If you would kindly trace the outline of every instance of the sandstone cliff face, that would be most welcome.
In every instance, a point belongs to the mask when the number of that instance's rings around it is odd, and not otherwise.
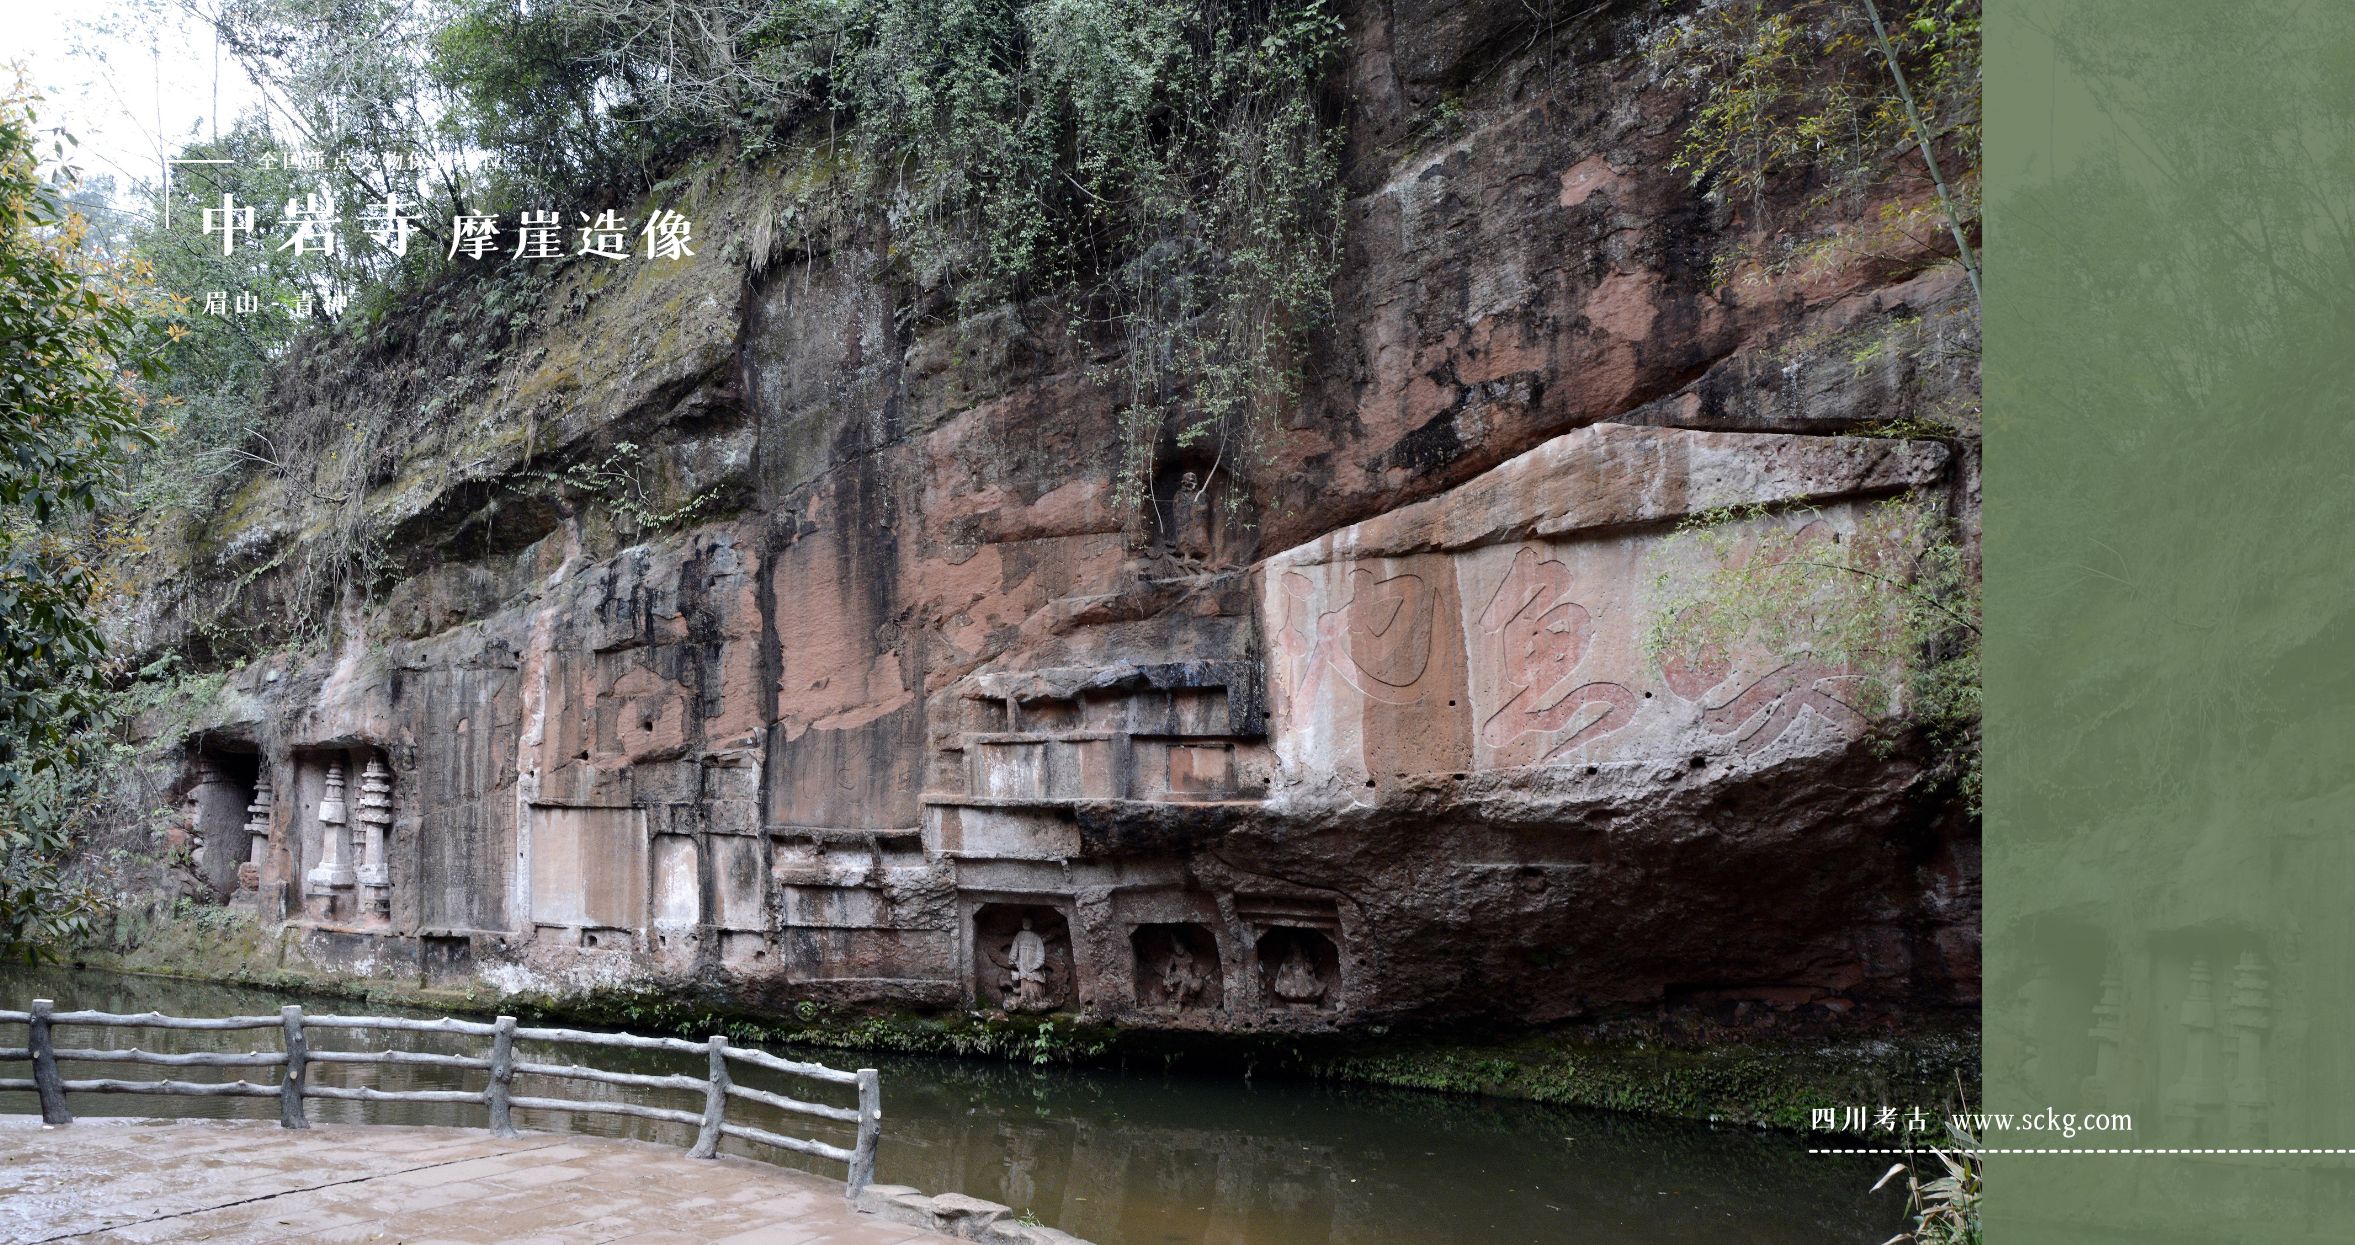
[[[1113,504],[1114,413],[1054,316],[1015,306],[963,317],[889,267],[887,241],[813,249],[776,170],[712,169],[670,190],[691,206],[706,253],[679,265],[566,271],[529,323],[496,328],[477,307],[392,355],[351,346],[290,362],[275,419],[318,452],[313,479],[252,479],[141,620],[159,648],[305,608],[305,569],[358,541],[375,557],[372,592],[348,591],[325,642],[250,659],[217,723],[187,745],[214,883],[351,964],[536,990],[716,980],[748,1007],[810,998],[1088,1013],[1148,1027],[1313,1029],[1392,1019],[1554,1020],[1666,1008],[1924,1008],[1976,997],[1976,829],[1953,809],[1923,804],[1915,760],[1874,748],[1834,671],[1753,663],[1661,670],[1640,645],[1676,521],[1712,507],[1808,499],[1836,532],[1870,499],[1918,491],[1973,521],[1975,465],[1942,443],[1850,435],[1974,388],[1966,285],[1928,249],[1713,287],[1711,264],[1762,229],[1701,198],[1668,163],[1689,99],[1648,79],[1636,44],[1659,15],[1641,4],[1554,25],[1515,2],[1350,7],[1348,260],[1306,392],[1240,512],[1175,486],[1196,463],[1173,461],[1145,516]],[[629,510],[551,476],[621,454],[644,496]]]

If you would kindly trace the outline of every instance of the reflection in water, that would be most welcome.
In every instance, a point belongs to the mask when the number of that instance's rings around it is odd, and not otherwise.
[[[1900,1226],[1901,1197],[1863,1192],[1877,1173],[1872,1162],[1806,1155],[1800,1139],[1516,1103],[1325,1085],[1055,1069],[839,1052],[779,1052],[882,1069],[885,1113],[879,1180],[997,1200],[1102,1245],[1688,1245],[1880,1242]],[[391,1009],[210,985],[57,970],[0,969],[0,1008],[50,996],[60,1007],[184,1015],[267,1014],[289,1001],[315,1012],[382,1012]],[[60,1045],[165,1051],[277,1049],[277,1034],[63,1028]],[[77,1114],[276,1118],[276,1100],[75,1094]],[[468,1104],[311,1101],[314,1121],[481,1126],[484,1110]],[[482,1072],[434,1067],[312,1064],[315,1084],[476,1090]],[[702,1057],[518,1044],[519,1059],[703,1076]],[[686,1144],[690,1127],[614,1116],[564,1116],[518,1109],[517,1125]],[[313,1050],[382,1048],[480,1054],[484,1040],[428,1034],[314,1031]],[[701,1095],[519,1076],[518,1096],[622,1098],[699,1112]],[[748,1101],[731,1100],[730,1119],[848,1146],[849,1126],[780,1114]],[[820,1086],[737,1064],[736,1077],[753,1087],[849,1105],[842,1087]],[[166,1072],[153,1066],[69,1064],[66,1075],[155,1079]],[[726,1148],[840,1178],[841,1165],[729,1143]],[[181,1080],[242,1071],[249,1080],[275,1081],[269,1070],[170,1069]],[[0,1112],[33,1112],[31,1094],[0,1094]]]

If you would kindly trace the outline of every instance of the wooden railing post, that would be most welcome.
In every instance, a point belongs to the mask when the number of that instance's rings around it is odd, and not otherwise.
[[[727,1065],[727,1038],[714,1034],[708,1041],[709,1079],[706,1101],[698,1135],[689,1153],[692,1158],[715,1159],[722,1134],[727,1095],[732,1081]]]
[[[511,1119],[510,1097],[513,1074],[513,1036],[517,1021],[513,1016],[501,1015],[496,1020],[490,1055],[489,1081],[485,1096],[489,1111],[489,1128],[499,1137],[512,1137],[517,1135]]]
[[[846,1180],[846,1197],[853,1197],[874,1181],[876,1154],[879,1141],[881,1110],[878,1071],[870,1068],[857,1070],[858,1112],[857,1136]]]
[[[28,1029],[34,1076],[44,1125],[70,1124],[72,1117],[66,1106],[63,1085],[56,1066],[50,1018],[54,1010],[53,1000],[37,999],[31,1002]]]
[[[303,1092],[307,1079],[307,1045],[303,1029],[302,1010],[299,1005],[288,1005],[281,1008],[281,1024],[283,1029],[286,1063],[280,1088],[281,1126],[288,1129],[308,1129],[303,1100]]]

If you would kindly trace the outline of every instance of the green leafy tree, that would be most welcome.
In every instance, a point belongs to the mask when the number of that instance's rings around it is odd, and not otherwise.
[[[77,817],[87,809],[75,770],[102,741],[115,667],[108,655],[97,613],[112,585],[100,568],[111,529],[93,521],[119,482],[126,452],[150,439],[141,381],[152,336],[138,302],[144,269],[90,247],[87,224],[65,203],[70,178],[45,178],[38,161],[40,133],[31,99],[20,85],[0,100],[0,948],[33,948],[84,932],[99,909],[95,894],[69,880],[66,862]]]

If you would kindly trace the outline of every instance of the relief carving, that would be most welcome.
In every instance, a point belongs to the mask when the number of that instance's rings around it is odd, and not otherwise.
[[[1826,687],[1861,681],[1856,672],[1808,658],[1785,663],[1744,684],[1723,699],[1712,702],[1705,699],[1734,673],[1729,656],[1711,649],[1695,658],[1664,654],[1660,663],[1664,682],[1680,699],[1701,705],[1700,726],[1714,734],[1730,736],[1738,753],[1753,754],[1783,737],[1808,709],[1836,727],[1862,727],[1866,715]],[[1792,553],[1833,540],[1832,528],[1820,521],[1807,523],[1794,538]]]
[[[974,947],[978,957],[976,995],[1011,1012],[1040,1012],[1056,1010],[1070,1003],[1072,967],[1068,922],[1061,912],[1046,906],[992,904],[983,906],[974,916]]]
[[[1131,934],[1135,955],[1135,983],[1138,1001],[1142,1006],[1184,1009],[1215,1009],[1224,1006],[1221,966],[1215,939],[1205,926],[1190,923],[1141,925]]]
[[[1338,1006],[1340,977],[1338,950],[1331,937],[1321,930],[1289,926],[1270,928],[1260,938],[1256,948],[1259,970],[1267,1002],[1277,1008],[1331,1010]]]
[[[1681,698],[1701,705],[1700,725],[1712,733],[1731,737],[1737,752],[1750,755],[1785,735],[1807,709],[1835,725],[1862,727],[1865,715],[1829,690],[1825,686],[1858,681],[1858,675],[1815,661],[1787,663],[1741,686],[1725,699],[1711,703],[1703,698],[1728,679],[1730,662],[1710,656],[1696,662],[1664,656],[1661,665],[1665,683]]]
[[[257,778],[253,797],[247,808],[248,818],[244,826],[249,842],[249,859],[237,867],[238,888],[242,892],[258,891],[269,848],[273,795],[271,782],[266,766]]]
[[[1420,576],[1408,573],[1381,579],[1363,568],[1349,572],[1352,596],[1334,611],[1314,613],[1314,582],[1298,572],[1286,572],[1282,581],[1287,600],[1284,632],[1287,643],[1291,694],[1296,704],[1314,704],[1327,672],[1369,700],[1392,705],[1417,704],[1423,697],[1407,691],[1421,680],[1429,664],[1437,596]]]
[[[1588,654],[1595,625],[1591,612],[1570,598],[1570,573],[1562,561],[1540,558],[1535,550],[1524,545],[1479,618],[1477,626],[1496,639],[1502,683],[1513,691],[1482,725],[1481,742],[1491,748],[1502,747],[1525,734],[1556,734],[1585,719],[1575,731],[1554,743],[1539,760],[1551,760],[1628,725],[1641,703],[1636,692],[1615,681],[1592,681],[1557,693]],[[1589,709],[1600,706],[1601,714],[1588,718]]]

